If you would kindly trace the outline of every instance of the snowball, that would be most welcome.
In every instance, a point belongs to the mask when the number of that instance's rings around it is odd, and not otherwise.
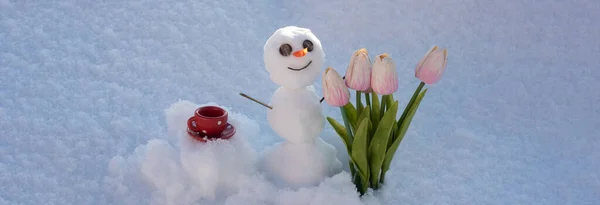
[[[283,187],[288,186],[294,188],[298,188],[317,185],[325,179],[341,172],[342,165],[336,156],[336,149],[331,145],[325,142],[319,138],[315,143],[309,143],[297,144],[286,142],[277,144],[265,151],[263,160],[261,164],[264,170],[276,184]]]
[[[319,39],[309,29],[292,26],[288,26],[277,30],[269,37],[264,46],[264,63],[272,81],[281,86],[292,88],[301,88],[313,84],[317,79],[323,70],[323,67],[325,55]],[[280,47],[284,44],[290,44],[292,53],[303,49],[303,43],[306,39],[313,43],[313,50],[309,52],[303,57],[297,57],[292,54],[284,56],[280,53]],[[297,71],[291,69],[303,69]]]
[[[301,89],[291,89],[284,87],[278,88],[274,93],[271,100],[272,109],[267,109],[267,119],[272,129],[282,138],[293,143],[298,143],[313,142],[318,138],[325,126],[325,118],[322,112],[321,104],[318,97],[311,86]]]

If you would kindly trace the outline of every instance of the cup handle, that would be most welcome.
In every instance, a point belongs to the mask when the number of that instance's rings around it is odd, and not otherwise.
[[[189,118],[187,122],[188,128],[193,129],[191,130],[196,130],[193,128],[197,128],[197,121],[196,123],[197,116],[193,116]]]

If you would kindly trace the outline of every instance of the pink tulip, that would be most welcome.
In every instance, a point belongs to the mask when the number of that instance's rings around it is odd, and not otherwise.
[[[372,68],[371,83],[374,92],[381,95],[388,95],[393,93],[397,90],[398,86],[398,77],[396,71],[396,67],[394,62],[388,54],[384,53],[376,57]]]
[[[447,61],[447,49],[439,49],[435,45],[431,50],[430,49],[423,58],[418,64],[415,70],[415,76],[423,82],[427,84],[433,84],[439,81],[445,70],[446,65]]]
[[[346,71],[345,78],[346,86],[352,89],[359,91],[366,91],[370,88],[371,72],[371,63],[368,54],[367,50],[365,48],[361,48],[353,53]]]
[[[331,68],[327,68],[324,73],[322,83],[323,94],[326,102],[330,105],[336,107],[341,107],[346,105],[349,101],[350,95],[349,91],[344,82],[342,78],[335,69]]]

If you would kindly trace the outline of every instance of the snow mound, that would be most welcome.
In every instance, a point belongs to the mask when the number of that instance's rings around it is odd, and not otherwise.
[[[317,186],[297,189],[280,188],[270,181],[269,177],[260,172],[257,165],[260,153],[252,149],[248,142],[249,138],[257,137],[260,133],[258,124],[242,114],[231,112],[228,108],[212,103],[197,105],[187,101],[179,101],[166,110],[166,119],[168,127],[168,138],[150,140],[145,144],[139,145],[129,156],[116,156],[109,162],[108,169],[109,175],[105,179],[108,191],[115,196],[116,201],[122,201],[126,204],[163,204],[167,205],[204,204],[298,204],[328,204],[333,201],[345,204],[363,204],[363,201],[359,198],[347,172],[342,172],[326,179]],[[218,105],[229,111],[229,122],[236,127],[237,133],[229,140],[220,140],[203,143],[198,142],[187,136],[186,127],[186,121],[197,107],[206,105]]]

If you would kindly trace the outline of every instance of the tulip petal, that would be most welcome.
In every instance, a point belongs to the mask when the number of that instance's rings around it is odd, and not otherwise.
[[[371,86],[374,92],[381,95],[388,95],[393,93],[397,90],[398,86],[398,77],[396,71],[396,67],[394,62],[391,57],[384,53],[376,57],[375,62],[373,66],[371,77]]]
[[[416,73],[421,67],[423,63],[428,57],[432,52],[438,49],[438,46],[433,46],[423,57],[419,62],[416,67],[415,70]]]
[[[443,51],[439,50],[437,50],[433,52],[427,57],[421,66],[427,68],[439,68],[437,69],[434,70],[438,70],[443,67],[444,63],[444,60]]]
[[[443,73],[445,70],[447,63],[447,49],[443,49],[444,62],[442,68],[440,69],[438,74],[440,75],[443,74]]]
[[[445,69],[447,61],[447,49],[439,50],[437,46],[434,46],[424,57],[419,63],[415,71],[415,77],[428,84],[433,84],[439,81]]]
[[[349,103],[349,95],[350,97],[349,91],[345,84],[343,79],[335,70],[331,68],[327,68],[324,74],[323,79],[323,92],[326,102],[332,106],[341,107]]]
[[[365,91],[370,88],[371,64],[369,59],[367,49],[361,48],[353,53],[347,68],[345,81],[348,88],[360,91]]]

